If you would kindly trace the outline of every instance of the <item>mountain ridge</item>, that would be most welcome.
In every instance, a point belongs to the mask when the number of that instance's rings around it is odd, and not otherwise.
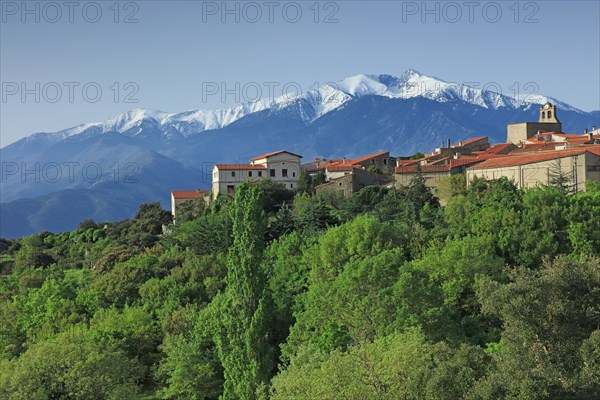
[[[342,79],[332,84],[326,84],[302,94],[290,96],[281,96],[271,99],[261,99],[253,102],[237,104],[231,107],[211,110],[199,109],[173,113],[149,109],[133,109],[115,116],[106,120],[81,124],[55,132],[37,132],[3,148],[7,148],[22,141],[29,142],[42,138],[50,142],[56,142],[81,134],[96,135],[111,132],[117,132],[133,137],[143,131],[143,123],[153,125],[164,133],[165,138],[181,136],[185,138],[209,130],[221,129],[246,116],[265,110],[276,111],[299,102],[304,102],[311,112],[301,114],[308,124],[355,98],[370,95],[402,99],[422,97],[439,102],[450,102],[459,100],[486,108],[497,109],[503,107],[515,108],[540,104],[550,101],[558,105],[561,109],[584,113],[584,111],[554,98],[541,95],[526,95],[522,98],[516,98],[491,91],[445,81],[439,78],[422,74],[414,69],[409,69],[398,77],[386,74],[359,74]]]
[[[305,160],[317,156],[329,158],[348,157],[353,158],[387,149],[395,156],[429,151],[447,138],[456,141],[484,135],[493,143],[506,141],[506,124],[539,120],[539,109],[535,104],[494,93],[458,85],[444,85],[441,80],[410,70],[399,77],[388,75],[359,75],[339,81],[336,88],[326,85],[302,95],[240,109],[243,117],[228,111],[219,115],[235,116],[225,122],[222,118],[210,126],[203,123],[211,119],[199,112],[169,113],[146,110],[133,110],[105,121],[85,124],[53,133],[38,133],[0,149],[3,166],[0,195],[0,236],[16,237],[43,229],[68,230],[77,226],[74,222],[95,216],[104,220],[112,220],[132,216],[140,203],[158,201],[168,209],[170,190],[209,188],[213,164],[231,162],[246,163],[251,157],[278,149],[286,149],[303,155]],[[582,132],[593,125],[600,126],[600,111],[586,112],[567,105],[563,108],[559,105],[559,115],[565,132]],[[48,166],[63,168],[61,179],[49,179],[43,173]],[[86,207],[74,207],[71,213],[66,211],[64,201],[75,201],[78,195],[85,200]],[[91,180],[85,173],[87,165],[104,172]],[[74,179],[69,179],[65,165],[77,165]],[[138,180],[135,186],[121,182],[126,176]],[[6,175],[4,166],[10,164],[16,172]],[[536,98],[541,105],[546,98]],[[115,169],[119,176],[115,183]]]

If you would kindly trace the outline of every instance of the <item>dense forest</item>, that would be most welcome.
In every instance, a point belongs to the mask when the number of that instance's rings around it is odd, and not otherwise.
[[[0,240],[0,399],[322,399],[600,399],[600,186],[589,182],[585,193],[573,194],[561,183],[520,191],[509,180],[475,181],[467,187],[461,174],[445,181],[448,200],[443,207],[427,188],[418,173],[409,186],[401,188],[368,187],[347,198],[315,194],[309,177],[303,175],[296,194],[268,181],[241,184],[234,197],[220,197],[209,206],[200,201],[190,202],[179,212],[176,225],[159,204],[142,204],[133,220],[106,223],[84,220],[75,231],[55,234],[44,232],[17,240]]]

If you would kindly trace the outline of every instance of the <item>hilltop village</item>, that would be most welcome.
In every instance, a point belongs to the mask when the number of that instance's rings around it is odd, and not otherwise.
[[[564,133],[555,106],[548,102],[540,108],[539,122],[527,122],[508,125],[506,143],[490,144],[487,136],[476,137],[454,143],[448,140],[428,154],[409,157],[393,157],[387,150],[354,159],[334,159],[316,158],[312,161],[303,163],[299,154],[284,150],[268,153],[252,158],[248,164],[215,164],[212,173],[212,191],[194,190],[177,190],[171,192],[172,214],[176,215],[177,207],[187,201],[202,198],[209,202],[221,194],[232,195],[242,182],[267,178],[291,190],[296,190],[300,174],[305,171],[314,178],[319,176],[322,183],[315,187],[316,193],[335,192],[347,197],[367,186],[377,185],[402,187],[408,185],[417,173],[425,178],[427,187],[444,202],[443,183],[452,175],[465,174],[467,186],[476,178],[495,179],[505,177],[513,181],[519,189],[549,184],[554,174],[560,173],[573,194],[585,190],[586,180],[600,182],[600,129],[593,128],[580,133]]]

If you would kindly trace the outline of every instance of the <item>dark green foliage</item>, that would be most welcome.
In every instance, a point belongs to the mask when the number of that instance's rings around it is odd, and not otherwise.
[[[324,172],[325,171],[320,171],[320,172],[316,174],[313,178],[313,186],[315,187],[322,184],[326,182],[326,176]]]
[[[421,173],[419,168],[417,168],[417,172],[411,180],[406,190],[406,197],[414,206],[417,213],[426,205],[435,206],[439,205],[438,199],[434,197],[430,189],[426,185],[426,178]]]
[[[426,155],[420,152],[417,152],[408,158],[411,160],[417,160],[422,158]]]
[[[467,191],[467,181],[465,173],[461,173],[441,178],[439,184],[439,196],[441,200],[448,201],[450,198],[461,195],[466,195]]]
[[[209,210],[206,200],[202,197],[196,199],[184,202],[177,207],[177,224],[181,224],[190,221],[194,220],[199,217],[205,215]]]
[[[309,195],[314,194],[314,186],[313,179],[310,175],[307,169],[302,169],[299,177],[297,181],[297,193],[302,194],[307,194]]]
[[[375,165],[370,165],[367,169],[368,172],[376,174],[382,174],[383,172],[381,168],[379,166]]]
[[[568,197],[568,215],[565,217],[568,222],[567,233],[573,250],[576,255],[600,255],[600,218],[597,217],[600,215],[600,185],[589,185],[588,191]]]
[[[269,241],[279,238],[295,230],[295,224],[293,212],[292,208],[286,203],[284,203],[275,214],[275,215],[269,218],[269,222],[266,231],[266,239]]]
[[[241,186],[235,198],[220,196],[208,207],[190,203],[190,210],[173,226],[168,213],[155,204],[142,205],[135,219],[102,224],[84,220],[75,231],[56,234],[44,232],[14,241],[0,240],[0,397],[10,399],[219,399],[521,399],[591,399],[600,397],[600,275],[600,186],[587,182],[587,193],[571,194],[554,185],[519,191],[510,180],[473,180],[466,188],[463,175],[448,178],[446,205],[440,206],[419,174],[407,188],[368,187],[346,199],[336,194],[311,194],[322,175],[309,180],[304,174],[305,188],[292,199],[290,192],[268,180]]]
[[[480,390],[487,396],[499,394],[511,398],[526,398],[553,399],[557,398],[582,399],[597,398],[600,394],[600,376],[594,373],[597,368],[597,335],[600,318],[600,259],[574,261],[566,257],[559,257],[552,261],[547,258],[542,268],[534,271],[521,268],[511,271],[511,283],[505,284],[483,281],[480,288],[479,295],[484,311],[502,318],[504,328],[499,348],[493,355],[496,368]]]
[[[267,213],[276,212],[283,205],[289,203],[293,200],[295,192],[285,188],[283,184],[275,182],[269,179],[262,179],[256,183],[258,190],[260,190],[262,194],[262,200],[263,210]]]
[[[28,268],[47,267],[55,261],[55,260],[49,252],[50,246],[43,240],[49,235],[42,233],[23,238],[21,241],[21,247],[16,254],[14,267],[19,272]]]
[[[348,211],[352,216],[372,211],[381,204],[388,191],[388,189],[381,186],[369,186],[355,193],[342,203],[342,208]]]
[[[216,254],[226,252],[230,242],[231,230],[230,222],[229,218],[225,212],[212,213],[178,225],[174,227],[174,232],[173,237],[181,247],[191,249],[197,254],[201,255]]]
[[[297,228],[308,233],[315,233],[320,232],[331,226],[335,225],[339,223],[339,219],[336,215],[334,207],[323,196],[296,196],[294,203],[294,217]]]
[[[80,229],[85,230],[89,229],[93,229],[97,228],[97,224],[91,219],[88,219],[81,221],[78,227]]]
[[[549,185],[558,189],[564,193],[572,193],[574,190],[573,175],[573,171],[569,171],[562,167],[560,157],[551,165],[549,172]]]
[[[172,223],[172,217],[171,213],[161,208],[159,203],[148,203],[141,205],[136,213],[134,218],[138,226],[144,233],[148,233],[154,235],[160,234],[162,231],[162,226]]]

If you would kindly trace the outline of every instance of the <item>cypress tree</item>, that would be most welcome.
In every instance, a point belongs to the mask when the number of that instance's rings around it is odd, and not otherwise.
[[[216,341],[218,352],[224,371],[224,390],[222,398],[226,400],[231,399],[249,400],[256,398],[257,389],[264,387],[268,380],[271,367],[272,351],[268,342],[268,299],[265,289],[265,277],[260,267],[264,249],[265,216],[262,207],[262,193],[258,187],[247,182],[238,187],[230,212],[232,223],[232,242],[227,257],[227,265],[228,271],[226,279],[227,286],[220,307],[220,321]]]

